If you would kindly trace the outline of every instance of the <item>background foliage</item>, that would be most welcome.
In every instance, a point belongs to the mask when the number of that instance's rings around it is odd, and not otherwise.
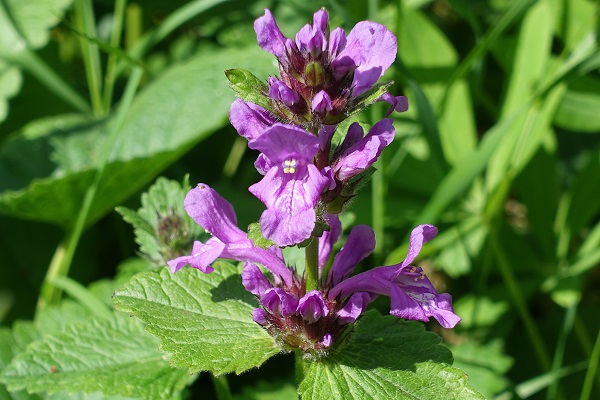
[[[410,111],[394,115],[397,138],[385,152],[370,186],[352,203],[350,223],[372,224],[378,239],[376,250],[362,268],[398,262],[404,257],[409,230],[418,223],[436,223],[442,232],[424,251],[423,265],[439,290],[451,293],[462,322],[453,332],[428,325],[441,336],[454,355],[454,365],[469,373],[471,385],[489,398],[584,399],[600,396],[600,315],[600,200],[600,96],[599,5],[591,0],[423,0],[346,2],[336,1],[214,0],[178,1],[3,0],[0,4],[0,317],[0,370],[30,346],[41,354],[60,351],[83,320],[100,331],[124,325],[123,315],[112,312],[111,294],[136,272],[153,268],[150,262],[140,259],[132,230],[113,209],[118,205],[139,209],[141,195],[160,174],[180,182],[188,172],[190,183],[207,182],[234,204],[241,227],[257,220],[263,207],[245,188],[259,179],[253,165],[254,157],[226,120],[233,96],[223,70],[243,67],[263,79],[277,71],[272,56],[259,50],[251,24],[266,6],[273,10],[284,33],[292,36],[320,6],[327,6],[334,25],[348,30],[359,20],[370,19],[384,24],[399,37],[398,59],[386,76],[396,82],[390,92],[409,96]],[[127,354],[163,373],[164,385],[151,381],[126,393],[95,385],[84,370],[69,391],[91,393],[84,398],[182,397],[213,390],[208,375],[191,376],[169,368],[158,352],[128,352],[107,339],[94,348],[101,354]],[[279,355],[260,368],[230,379],[233,393],[241,398],[294,397],[293,358]],[[55,381],[34,386],[12,381],[10,390],[26,388],[39,394],[0,390],[0,399],[59,397],[43,394]],[[135,374],[115,358],[93,358],[94,362],[107,362],[119,379]],[[127,325],[142,347],[156,350],[155,340],[137,325]],[[365,122],[376,121],[385,111],[384,106],[368,109],[360,118]],[[66,368],[49,360],[45,368]],[[72,300],[59,302],[63,289]]]

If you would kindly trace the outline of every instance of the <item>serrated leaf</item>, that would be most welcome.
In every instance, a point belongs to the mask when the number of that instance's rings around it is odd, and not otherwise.
[[[131,313],[141,319],[146,325],[147,331],[159,337],[161,341],[161,350],[172,353],[171,364],[177,367],[186,368],[192,373],[206,370],[218,375],[233,372],[239,373],[258,366],[275,354],[279,353],[281,349],[267,332],[252,320],[252,312],[256,305],[256,299],[242,287],[239,267],[223,262],[213,263],[215,271],[207,275],[193,268],[185,268],[172,275],[166,267],[157,272],[142,273],[136,276],[122,289],[116,292],[114,300],[116,309]]]
[[[230,86],[242,100],[260,105],[262,107],[269,110],[271,109],[269,97],[265,94],[268,93],[268,86],[249,71],[244,69],[230,69],[225,71],[226,76],[230,83]]]
[[[17,346],[12,333],[9,329],[1,328],[0,331],[0,371],[2,371],[10,362],[14,355],[22,350]],[[29,394],[24,391],[14,391],[9,393],[4,385],[0,383],[0,400],[38,400],[42,398],[34,394]]]
[[[252,241],[254,245],[264,249],[274,246],[275,244],[274,242],[266,238],[262,235],[261,230],[260,223],[251,223],[248,228],[248,233],[247,235],[248,239]]]
[[[189,190],[189,185],[186,179],[183,184],[160,177],[141,198],[142,206],[137,212],[123,207],[115,209],[122,215],[124,220],[133,225],[136,241],[140,246],[140,251],[156,266],[164,266],[168,260],[187,254],[191,251],[193,242],[202,231],[201,227],[188,216],[183,206],[185,196]]]
[[[299,391],[303,398],[316,400],[333,398],[358,399],[376,398],[389,399],[484,399],[481,395],[467,387],[467,376],[461,371],[448,365],[452,362],[452,355],[448,349],[440,345],[441,339],[433,333],[425,331],[423,325],[417,322],[402,320],[392,316],[382,316],[374,311],[363,314],[348,342],[341,347],[330,357],[309,364],[304,379],[300,384]]]
[[[142,326],[136,321],[121,314],[115,314],[112,319],[94,319],[70,325],[62,332],[46,335],[41,339],[30,344],[24,353],[19,354],[3,372],[0,379],[11,390],[26,389],[31,392],[39,392],[58,393],[62,391],[91,393],[99,391],[106,395],[119,395],[149,399],[159,399],[170,398],[185,385],[189,378],[187,372],[170,367],[166,358],[158,349],[158,341],[144,331]]]
[[[138,190],[190,148],[226,123],[228,110],[232,100],[221,72],[242,57],[259,70],[266,65],[257,48],[245,50],[225,51],[200,54],[186,63],[174,66],[149,85],[137,96],[128,112],[106,168],[87,222],[95,221]],[[16,135],[14,139],[0,146],[0,209],[2,213],[22,218],[51,222],[67,228],[72,225],[82,203],[84,194],[95,174],[97,151],[105,141],[112,119],[104,121],[91,121],[71,116],[59,116],[32,123]],[[26,156],[29,163],[24,166],[22,161]]]

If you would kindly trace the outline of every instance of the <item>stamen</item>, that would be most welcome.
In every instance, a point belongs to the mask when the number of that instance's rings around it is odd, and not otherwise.
[[[297,170],[296,168],[298,164],[297,160],[293,159],[288,159],[283,162],[283,172],[287,174],[292,174],[296,172]]]

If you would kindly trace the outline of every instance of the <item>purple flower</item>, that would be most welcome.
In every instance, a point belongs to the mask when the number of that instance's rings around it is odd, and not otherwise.
[[[321,90],[313,97],[311,107],[312,111],[317,114],[325,114],[329,111],[333,110],[332,102],[328,94],[323,90]]]
[[[372,253],[375,247],[375,236],[373,230],[369,227],[365,225],[358,225],[352,229],[345,244],[334,258],[333,264],[328,276],[328,284],[332,287],[339,283],[349,276],[356,265],[362,260]]]
[[[349,69],[354,69],[353,92],[355,96],[363,93],[367,90],[383,75],[385,71],[395,60],[397,49],[397,42],[395,36],[385,26],[369,21],[360,21],[351,31],[346,40],[345,46],[334,50],[338,56],[330,62],[336,76],[340,78],[347,74]]]
[[[438,229],[431,225],[420,225],[412,231],[407,257],[402,263],[392,266],[375,268],[346,279],[333,287],[327,297],[332,300],[337,298],[341,301],[346,301],[343,317],[347,318],[355,315],[357,310],[363,308],[366,300],[362,293],[368,293],[372,297],[367,301],[371,301],[379,295],[389,296],[391,300],[390,314],[403,318],[422,321],[428,321],[430,317],[434,317],[444,328],[452,328],[461,320],[453,311],[451,304],[451,295],[444,293],[439,295],[421,269],[410,265],[420,251],[423,244],[435,237]],[[352,296],[359,292],[360,296]]]
[[[286,85],[281,80],[271,77],[268,78],[269,88],[269,96],[275,100],[281,101],[285,104],[290,107],[294,105],[300,101],[300,97],[297,92],[290,88]]]
[[[273,287],[269,281],[265,277],[260,269],[254,264],[249,262],[244,262],[244,268],[242,274],[242,283],[245,289],[249,292],[259,297],[263,296],[265,292],[269,289]]]
[[[260,303],[268,310],[275,315],[283,317],[287,317],[295,314],[298,307],[298,299],[293,295],[280,288],[269,288],[260,299]]]
[[[250,141],[259,137],[268,128],[274,124],[276,120],[270,112],[259,106],[253,103],[245,102],[237,98],[232,104],[230,108],[229,115],[230,121],[240,135]]]
[[[240,261],[247,261],[262,264],[271,271],[277,281],[282,281],[287,287],[292,285],[292,274],[277,253],[268,249],[259,248],[248,239],[246,234],[237,227],[235,214],[232,206],[210,187],[204,184],[199,184],[196,188],[190,190],[186,196],[184,203],[185,210],[195,221],[214,237],[203,243],[195,241],[191,256],[182,256],[168,262],[171,271],[176,272],[187,264],[208,274],[214,269],[209,265],[218,258],[225,258]]]
[[[395,60],[397,49],[396,37],[385,26],[369,21],[359,22],[347,36],[343,29],[338,28],[329,33],[327,11],[323,8],[314,14],[313,23],[305,25],[297,34],[294,40],[286,38],[281,32],[271,12],[267,8],[264,15],[256,20],[254,26],[259,46],[277,57],[280,67],[281,83],[288,88],[278,87],[274,89],[270,79],[269,96],[276,102],[280,102],[289,108],[289,112],[284,112],[281,106],[274,105],[273,109],[283,118],[298,124],[308,124],[315,116],[320,122],[331,125],[337,124],[356,108],[360,101],[358,97],[372,88],[375,83]],[[394,100],[393,109],[401,109],[393,97],[381,99],[389,102]],[[299,94],[298,100],[304,105],[297,105],[291,93]]]
[[[329,259],[333,246],[338,240],[342,231],[341,223],[337,214],[323,214],[323,220],[329,225],[329,230],[323,232],[322,236],[319,239],[319,271],[321,271]]]
[[[342,153],[337,160],[333,163],[332,168],[336,176],[339,180],[344,181],[368,169],[377,159],[385,147],[391,143],[394,137],[395,133],[391,119],[387,118],[376,123],[371,129],[367,135],[363,138],[363,131],[358,123],[353,123],[350,127],[347,135],[341,146]]]
[[[390,104],[390,108],[386,114],[386,118],[394,111],[400,112],[404,112],[408,110],[408,99],[404,96],[394,96],[386,92],[377,101],[384,101]]]
[[[321,293],[317,290],[313,290],[305,294],[300,300],[298,304],[297,313],[301,315],[303,319],[310,323],[314,323],[323,317],[327,316],[329,313],[329,309]]]
[[[313,164],[313,159],[319,148],[318,138],[297,127],[276,123],[265,131],[262,135],[249,143],[250,147],[259,151],[263,154],[258,167],[267,173],[260,182],[251,186],[249,190],[267,206],[260,219],[261,229],[263,235],[278,245],[283,246],[295,245],[309,238],[315,226],[316,218],[315,207],[324,188],[330,184],[330,180]]]

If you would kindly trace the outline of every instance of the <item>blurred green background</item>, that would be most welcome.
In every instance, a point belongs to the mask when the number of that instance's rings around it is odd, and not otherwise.
[[[442,336],[455,355],[455,365],[469,373],[471,385],[489,398],[584,399],[600,397],[600,311],[600,97],[599,4],[590,0],[531,0],[277,1],[223,0],[171,1],[1,0],[0,5],[0,322],[9,328],[16,319],[33,319],[42,283],[61,252],[74,251],[68,275],[83,284],[115,276],[119,263],[139,255],[131,229],[114,210],[117,205],[139,208],[141,194],[159,176],[209,183],[235,206],[241,228],[258,219],[264,206],[246,190],[260,178],[252,164],[256,156],[228,123],[227,113],[234,96],[222,71],[242,67],[263,79],[278,73],[275,59],[257,46],[252,22],[270,7],[285,35],[292,38],[322,5],[328,8],[331,27],[341,26],[348,32],[357,21],[368,19],[381,23],[398,35],[398,57],[384,78],[394,80],[391,93],[409,97],[410,111],[395,115],[396,139],[383,154],[371,183],[348,209],[347,225],[367,222],[376,230],[378,248],[361,268],[400,262],[404,257],[408,232],[419,223],[436,224],[441,234],[424,249],[422,265],[439,290],[451,293],[462,324],[450,332],[432,324],[428,327]],[[293,359],[281,356],[266,364],[266,372],[253,371],[232,380],[236,392],[257,379],[292,380]],[[358,117],[365,123],[374,123],[384,115],[386,107],[378,103]],[[207,383],[201,378],[190,392]]]

